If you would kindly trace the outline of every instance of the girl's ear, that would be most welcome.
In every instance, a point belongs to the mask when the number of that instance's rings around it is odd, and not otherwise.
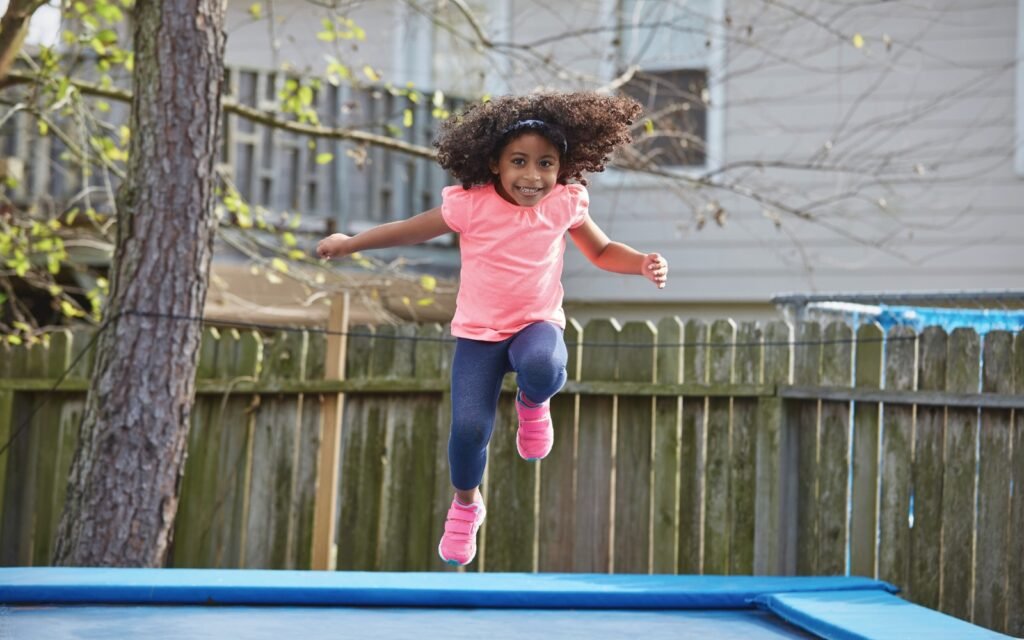
[[[492,159],[489,163],[490,172],[494,175],[499,175],[499,170],[497,161]]]

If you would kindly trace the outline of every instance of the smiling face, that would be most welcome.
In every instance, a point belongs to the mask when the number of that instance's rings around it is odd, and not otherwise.
[[[507,142],[498,159],[491,162],[491,172],[497,176],[496,189],[503,198],[512,203],[521,206],[532,206],[540,202],[557,184],[560,166],[558,149],[545,137],[536,133],[525,133]]]

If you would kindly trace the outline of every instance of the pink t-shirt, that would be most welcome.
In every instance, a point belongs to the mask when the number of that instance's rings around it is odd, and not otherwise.
[[[452,330],[454,336],[492,342],[507,339],[534,322],[548,321],[564,328],[562,273],[566,231],[583,225],[587,215],[589,200],[586,188],[579,184],[557,185],[534,207],[524,207],[508,202],[497,193],[493,184],[466,189],[460,186],[447,187],[442,192],[442,216],[451,229],[460,234],[461,278]]]

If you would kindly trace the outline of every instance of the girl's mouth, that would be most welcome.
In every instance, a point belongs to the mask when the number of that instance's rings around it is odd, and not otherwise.
[[[528,197],[532,197],[537,195],[541,193],[542,189],[538,188],[522,187],[521,186],[516,189],[523,195]]]

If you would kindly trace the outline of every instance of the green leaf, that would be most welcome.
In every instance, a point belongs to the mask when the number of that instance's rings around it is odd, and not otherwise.
[[[332,161],[334,157],[332,153],[319,153],[316,157],[316,163],[320,165],[328,164]]]
[[[403,123],[404,127],[409,128],[413,125],[413,113],[411,109],[405,109],[403,113]]]
[[[288,273],[288,264],[283,260],[279,258],[273,258],[271,261],[271,267],[277,271],[284,273]]]
[[[253,3],[249,8],[249,13],[251,17],[255,20],[261,19],[262,15],[262,6],[258,3]]]
[[[66,301],[61,301],[60,305],[62,313],[67,317],[72,318],[85,316],[85,313],[73,305],[69,302],[65,300]]]

